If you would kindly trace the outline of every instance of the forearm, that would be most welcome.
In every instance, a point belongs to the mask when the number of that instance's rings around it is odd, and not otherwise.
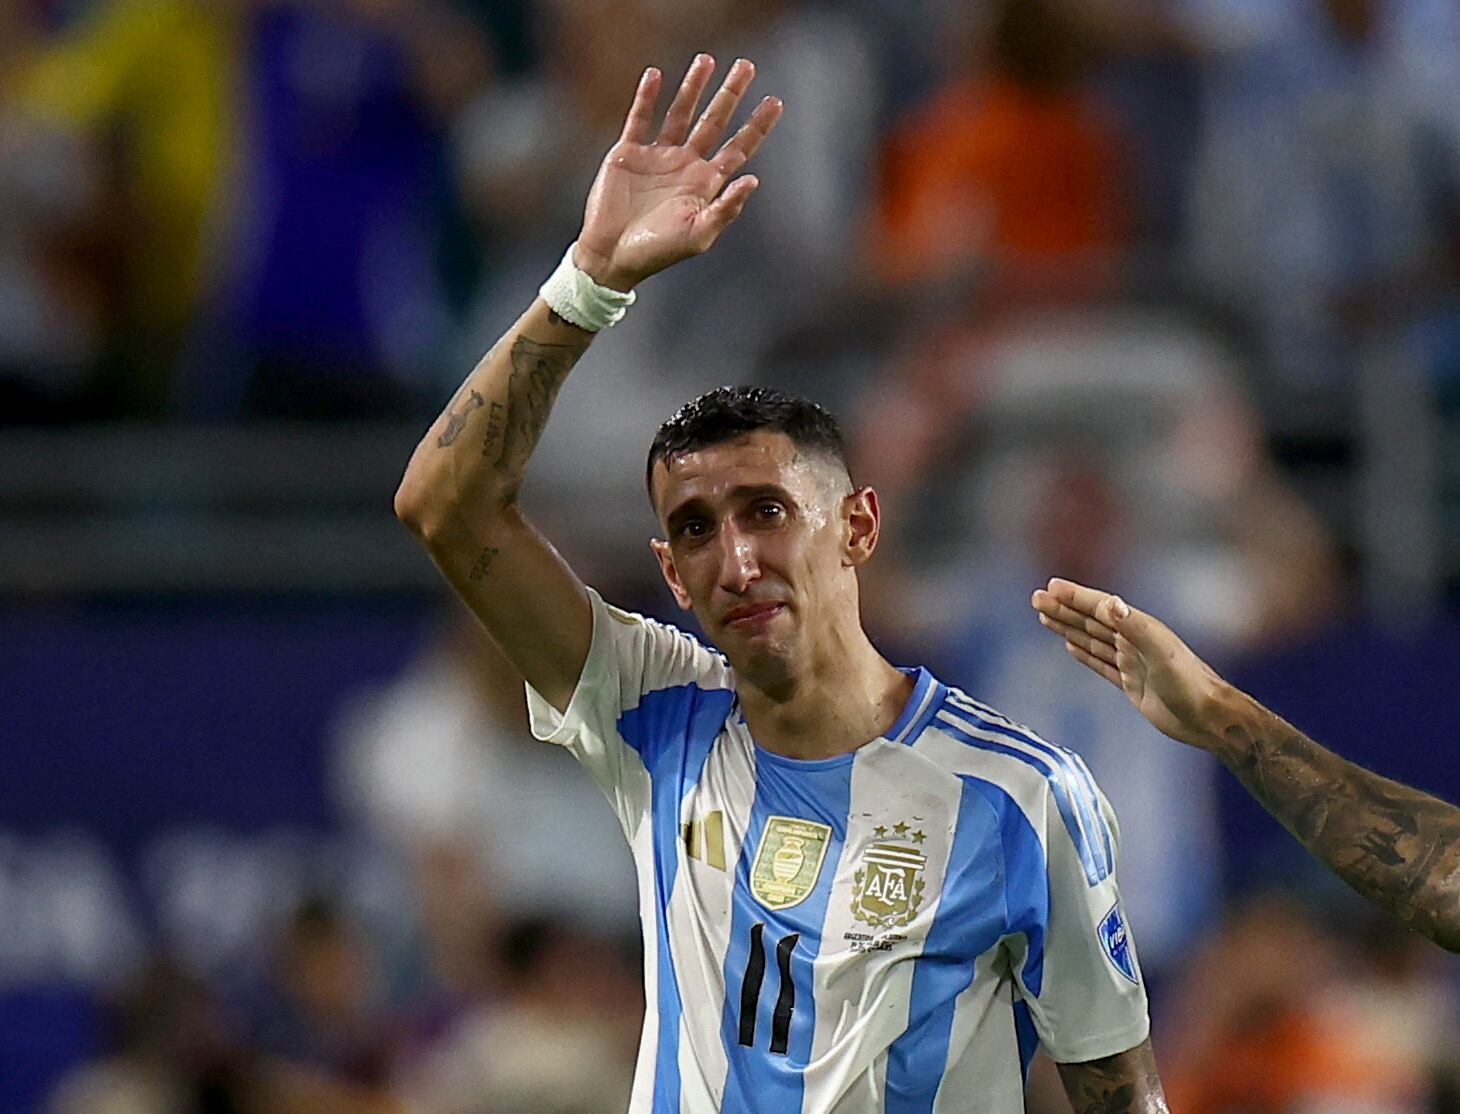
[[[1062,1082],[1075,1114],[1170,1114],[1159,1078],[1151,1045],[1148,1040],[1126,1052],[1094,1061],[1058,1065]]]
[[[396,496],[397,514],[426,540],[450,530],[452,525],[488,526],[492,516],[514,506],[530,456],[541,435],[562,384],[595,335],[570,324],[537,299],[476,366],[414,452]]]
[[[1216,704],[1208,731],[1208,747],[1291,833],[1357,891],[1449,951],[1460,951],[1460,808],[1373,773],[1325,749],[1241,691],[1231,688]]]

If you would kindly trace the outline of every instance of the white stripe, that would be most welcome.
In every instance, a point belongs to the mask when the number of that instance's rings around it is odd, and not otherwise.
[[[658,969],[657,918],[652,912],[656,900],[653,861],[652,824],[646,812],[630,839],[637,871],[643,942],[643,965],[645,996],[645,1013],[629,1109],[630,1114],[652,1114],[658,1027]]]
[[[956,997],[946,1067],[933,1107],[933,1114],[965,1114],[976,1100],[976,1109],[992,1111],[1021,1111],[1025,1102],[1012,1009],[1014,990],[1003,963],[1002,950],[998,945],[977,959],[971,984]]]
[[[916,725],[923,715],[931,701],[937,697],[940,686],[936,679],[929,677],[929,684],[917,709],[904,728],[892,742],[905,743],[908,734]]]
[[[837,867],[822,928],[822,940],[814,968],[815,1031],[805,1081],[803,1111],[814,1113],[876,1114],[883,1109],[886,1050],[906,1028],[915,963],[937,912],[962,791],[961,782],[932,762],[921,760],[902,743],[876,741],[858,750],[852,768],[845,848]],[[856,874],[862,867],[862,852],[879,841],[874,828],[901,821],[925,833],[924,900],[912,922],[895,930],[906,938],[890,950],[858,952],[853,947],[878,934],[873,927],[855,919],[852,908]]]
[[[718,810],[723,813],[725,870],[686,855],[682,841],[677,841],[679,862],[674,889],[668,903],[668,923],[682,1005],[679,1056],[682,1112],[690,1114],[720,1109],[728,1068],[721,1028],[726,992],[724,968],[732,920],[732,899],[737,867],[755,796],[754,745],[745,726],[736,724],[720,735],[711,750],[699,781],[685,796],[680,815],[680,825]]]

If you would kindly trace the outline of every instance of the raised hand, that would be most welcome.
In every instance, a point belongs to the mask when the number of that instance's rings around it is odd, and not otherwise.
[[[706,251],[742,210],[759,181],[752,174],[734,178],[774,127],[784,107],[779,99],[766,96],[735,135],[722,144],[718,143],[756,72],[751,61],[737,60],[697,121],[694,114],[716,66],[713,57],[701,53],[691,63],[655,137],[651,138],[653,116],[663,80],[660,70],[650,67],[641,78],[620,137],[604,158],[588,197],[583,227],[577,242],[575,263],[601,284],[625,290],[671,264]]]
[[[1042,625],[1064,639],[1067,650],[1083,664],[1125,692],[1137,709],[1157,728],[1174,739],[1208,749],[1215,724],[1211,712],[1227,684],[1163,623],[1107,592],[1055,578],[1030,597]]]

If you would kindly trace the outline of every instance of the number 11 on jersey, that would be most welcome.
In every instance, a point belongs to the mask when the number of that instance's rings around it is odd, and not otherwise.
[[[740,1004],[739,1044],[754,1047],[758,1005],[765,973],[766,959],[764,939],[764,923],[758,922],[751,927],[749,953],[741,987]],[[790,1024],[795,1005],[795,988],[791,977],[790,958],[799,939],[799,933],[791,933],[777,942],[775,948],[780,988],[773,1013],[770,1049],[772,1053],[785,1054],[788,1048]]]

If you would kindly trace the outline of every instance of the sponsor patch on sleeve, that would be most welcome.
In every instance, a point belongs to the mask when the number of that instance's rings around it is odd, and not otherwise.
[[[1107,957],[1121,974],[1133,983],[1139,984],[1140,980],[1135,958],[1126,924],[1118,902],[1107,913],[1098,926],[1098,933],[1102,947]]]

